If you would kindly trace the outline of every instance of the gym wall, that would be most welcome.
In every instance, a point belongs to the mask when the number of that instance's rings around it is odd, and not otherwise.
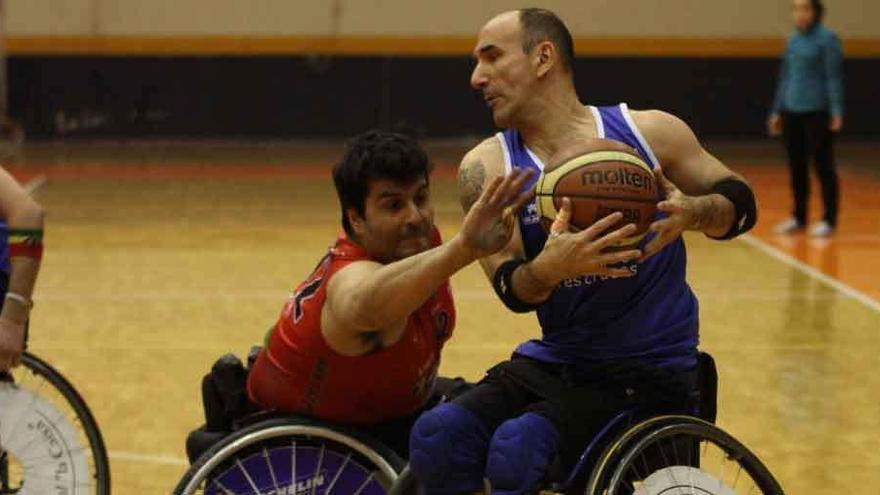
[[[30,136],[239,136],[272,137],[349,135],[369,127],[407,126],[431,137],[491,133],[489,112],[467,84],[473,64],[469,54],[480,26],[495,13],[527,4],[498,0],[482,1],[331,0],[323,1],[263,0],[19,0],[5,3],[4,30],[7,38],[10,114],[24,124]],[[574,32],[579,57],[575,69],[581,98],[596,105],[628,101],[632,107],[669,109],[689,121],[702,135],[738,137],[761,136],[785,37],[791,28],[788,0],[570,0],[535,3],[558,12]],[[870,117],[878,109],[874,92],[880,78],[880,27],[880,2],[869,0],[825,0],[830,10],[826,23],[843,37],[846,56],[847,134],[880,135],[880,123]]]

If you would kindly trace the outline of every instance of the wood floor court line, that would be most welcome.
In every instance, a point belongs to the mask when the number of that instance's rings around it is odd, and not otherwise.
[[[876,312],[880,313],[880,302],[872,298],[860,291],[848,285],[789,255],[754,236],[744,235],[741,240],[752,246],[775,259],[827,284],[848,297],[857,301]]]
[[[132,452],[120,451],[109,451],[108,456],[111,461],[121,460],[122,461],[141,462],[145,463],[186,467],[190,464],[187,459],[183,457],[178,457],[167,455]]]

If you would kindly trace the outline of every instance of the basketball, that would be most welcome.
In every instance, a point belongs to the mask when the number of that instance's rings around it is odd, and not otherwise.
[[[559,152],[548,163],[538,180],[536,188],[537,209],[543,225],[548,231],[565,197],[570,198],[572,207],[570,226],[572,230],[583,230],[602,218],[615,212],[623,212],[624,219],[612,228],[616,229],[631,222],[637,226],[636,234],[618,242],[615,248],[628,248],[637,245],[643,238],[654,219],[659,198],[655,177],[650,166],[645,163],[634,149],[616,141],[601,139],[591,139]]]

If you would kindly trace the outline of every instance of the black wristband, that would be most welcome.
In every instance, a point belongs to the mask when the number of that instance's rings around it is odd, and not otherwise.
[[[541,304],[528,303],[521,300],[517,297],[513,289],[512,277],[515,270],[522,265],[526,263],[526,260],[520,259],[514,259],[504,262],[496,271],[493,278],[493,286],[497,294],[506,307],[517,313],[526,313],[536,310]]]
[[[757,213],[755,197],[750,187],[741,180],[733,178],[728,178],[720,181],[712,187],[711,193],[716,193],[722,195],[733,203],[735,210],[735,216],[734,221],[729,230],[722,237],[712,237],[716,239],[725,240],[732,239],[750,230],[755,224],[757,220]]]

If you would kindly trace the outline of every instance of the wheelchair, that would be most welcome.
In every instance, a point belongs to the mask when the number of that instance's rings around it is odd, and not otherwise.
[[[396,495],[421,492],[403,459],[384,445],[353,429],[303,417],[260,412],[246,417],[238,428],[203,451],[191,452],[192,443],[209,443],[214,441],[204,429],[193,432],[188,440],[190,457],[198,457],[173,491],[177,495],[209,494],[226,495],[281,495],[316,494]],[[763,463],[741,443],[709,421],[692,416],[672,415],[643,417],[636,409],[621,412],[605,425],[585,449],[571,472],[547,481],[540,493],[585,493],[589,495],[727,495],[751,493],[781,495],[784,491]]]
[[[100,430],[85,402],[65,377],[44,361],[25,351],[21,358],[21,365],[8,373],[0,374],[0,494],[38,495],[53,493],[73,495],[106,495],[110,493],[110,469],[106,450]]]

